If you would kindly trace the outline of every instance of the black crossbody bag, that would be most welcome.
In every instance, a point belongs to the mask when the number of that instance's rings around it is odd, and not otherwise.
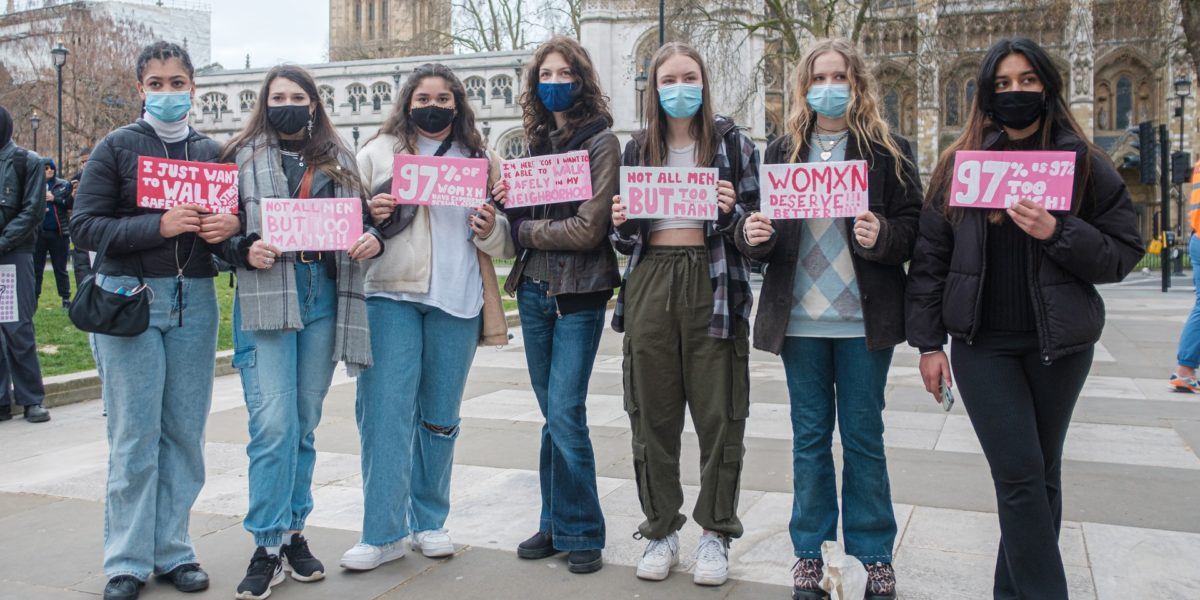
[[[104,290],[96,281],[104,258],[114,234],[110,232],[105,237],[98,250],[91,274],[78,284],[76,293],[69,310],[69,318],[78,329],[88,332],[123,337],[137,336],[148,329],[151,303],[153,299],[153,291],[145,285],[140,260],[137,261],[139,285],[135,294],[126,295]]]

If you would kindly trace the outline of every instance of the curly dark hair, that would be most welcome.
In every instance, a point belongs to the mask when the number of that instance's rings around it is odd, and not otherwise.
[[[531,153],[548,153],[550,146],[549,136],[555,125],[553,114],[542,103],[537,91],[541,65],[550,54],[559,53],[569,65],[579,86],[575,103],[565,112],[564,138],[569,139],[575,131],[599,118],[604,120],[607,126],[611,126],[613,121],[608,105],[608,97],[604,95],[589,53],[576,40],[563,36],[555,36],[538,47],[528,65],[520,101],[523,111],[523,126]]]
[[[171,58],[178,58],[186,70],[189,79],[194,78],[194,67],[187,50],[174,43],[160,40],[144,47],[136,62],[136,77],[138,82],[142,81],[145,69],[150,60],[155,60],[167,61]]]

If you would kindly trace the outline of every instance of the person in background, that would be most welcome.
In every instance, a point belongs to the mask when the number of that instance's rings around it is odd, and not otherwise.
[[[1188,251],[1193,273],[1194,292],[1196,297],[1194,305],[1180,334],[1177,356],[1177,366],[1169,379],[1169,385],[1174,391],[1184,393],[1200,393],[1200,382],[1197,381],[1196,370],[1200,363],[1200,236],[1200,170],[1200,160],[1194,167],[1189,203],[1189,221],[1191,232],[1189,236]]]
[[[607,304],[620,280],[615,253],[607,239],[611,221],[611,202],[618,189],[620,144],[610,129],[613,121],[590,55],[577,41],[557,35],[537,48],[522,77],[526,84],[520,97],[525,133],[531,157],[585,150],[589,155],[592,197],[588,200],[521,208],[505,208],[519,255],[504,286],[509,295],[516,294],[530,379],[545,423],[541,433],[539,466],[541,507],[538,532],[517,546],[517,555],[526,560],[544,559],[566,551],[569,572],[584,574],[602,569],[602,549],[605,544],[605,525],[597,490],[595,459],[586,419],[587,388],[603,330]],[[499,180],[492,190],[497,202],[503,203],[509,191],[506,182]]]
[[[143,279],[151,297],[148,329],[133,337],[95,335],[103,371],[103,396],[108,411],[107,432],[110,446],[105,511],[104,572],[109,579],[103,591],[104,600],[135,600],[149,577],[156,574],[184,593],[208,589],[209,577],[199,565],[188,529],[190,510],[204,482],[204,433],[211,402],[219,317],[214,282],[213,250],[241,229],[237,215],[213,214],[194,204],[182,204],[165,211],[138,207],[137,190],[139,156],[215,163],[220,145],[189,127],[188,118],[195,92],[194,71],[188,52],[176,44],[160,41],[145,47],[136,60],[136,86],[144,102],[145,114],[134,123],[109,133],[97,146],[80,183],[70,227],[81,249],[103,251],[96,282],[104,291],[134,290]]]
[[[1000,533],[993,588],[994,599],[1060,600],[1068,597],[1067,579],[1058,543],[1062,512],[1062,452],[1075,405],[1087,377],[1104,324],[1104,306],[1095,284],[1121,282],[1144,254],[1134,206],[1123,180],[1105,151],[1090,143],[1066,104],[1064,81],[1051,56],[1033,40],[1018,37],[998,40],[984,55],[977,78],[978,90],[962,134],[938,159],[920,217],[919,236],[909,270],[906,294],[906,333],[909,344],[921,350],[919,368],[926,390],[940,403],[942,388],[958,383],[962,401],[987,460],[994,484]],[[957,150],[1021,151],[1052,150],[1074,153],[1073,196],[1069,211],[1054,213],[1025,197],[1003,210],[953,207],[949,202]],[[950,357],[943,350],[948,334],[951,338]]]
[[[634,465],[645,521],[637,528],[647,544],[636,571],[637,578],[663,581],[679,559],[679,531],[687,520],[680,512],[684,500],[679,468],[685,413],[690,410],[700,447],[700,492],[691,515],[704,530],[695,551],[694,584],[717,586],[728,580],[730,540],[744,534],[737,512],[744,451],[745,424],[749,413],[749,321],[752,305],[749,264],[734,241],[739,218],[759,208],[758,150],[730,119],[715,117],[709,74],[698,51],[675,41],[660,48],[652,58],[644,107],[646,126],[626,145],[621,165],[635,167],[716,168],[716,214],[713,219],[628,219],[621,196],[612,199],[613,242],[618,251],[630,256],[613,321],[614,330],[625,333],[623,359],[625,406],[631,422]]]
[[[77,285],[92,273],[91,265],[92,259],[89,252],[81,249],[72,244],[71,254],[72,266]],[[78,158],[79,163],[78,170],[69,180],[72,187],[72,208],[74,204],[74,196],[78,189],[83,172],[90,157],[91,150],[88,146],[79,151]]]
[[[72,184],[57,176],[57,168],[52,159],[44,159],[44,167],[47,189],[46,208],[34,255],[34,270],[36,278],[35,291],[39,299],[42,287],[46,255],[50,255],[57,291],[62,303],[63,308],[69,308],[71,293],[70,279],[67,269],[68,256],[70,252],[69,226],[68,219],[74,201]]]
[[[45,209],[48,192],[42,161],[36,154],[18,146],[13,140],[13,120],[7,109],[0,105],[0,265],[14,265],[16,273],[15,303],[17,315],[16,321],[0,323],[0,342],[4,351],[0,359],[0,421],[11,420],[13,404],[23,407],[25,420],[34,424],[50,420],[50,412],[42,406],[45,395],[37,353],[36,336],[32,319],[36,304],[34,256],[37,234]]]

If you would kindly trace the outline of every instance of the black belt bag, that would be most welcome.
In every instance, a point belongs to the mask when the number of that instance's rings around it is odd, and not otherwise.
[[[69,319],[79,329],[87,332],[124,337],[135,337],[148,329],[151,303],[153,299],[153,291],[145,285],[140,260],[137,260],[139,285],[130,296],[104,290],[96,281],[106,252],[114,236],[111,232],[105,236],[98,250],[91,274],[78,284],[76,293],[69,310]]]

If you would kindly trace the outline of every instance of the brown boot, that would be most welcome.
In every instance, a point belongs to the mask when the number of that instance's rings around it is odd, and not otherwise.
[[[867,572],[867,586],[865,600],[894,600],[896,596],[896,580],[894,571],[890,563],[875,562],[864,566]]]
[[[823,576],[823,561],[819,559],[799,559],[793,567],[793,578],[794,586],[792,600],[827,600],[828,596],[825,591],[820,588],[820,582]]]

